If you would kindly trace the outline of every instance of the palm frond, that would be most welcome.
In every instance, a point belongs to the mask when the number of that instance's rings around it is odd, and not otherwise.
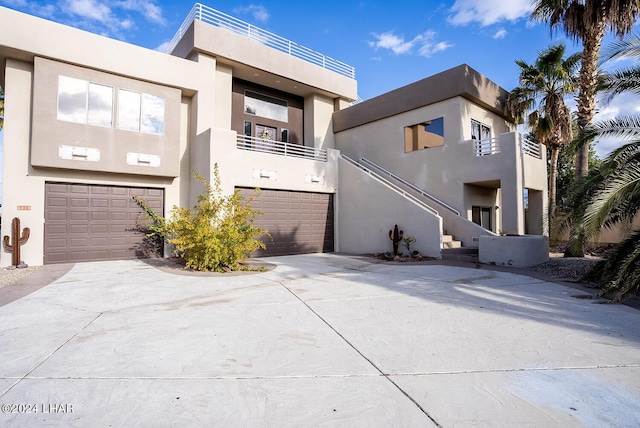
[[[608,105],[616,95],[623,93],[630,93],[640,95],[640,67],[635,67],[625,68],[609,73],[604,74],[599,78],[598,85],[598,90],[606,95],[601,99],[604,106]]]
[[[585,211],[584,218],[584,228],[588,238],[598,235],[606,220],[610,218],[612,211],[624,204],[627,201],[640,198],[640,164],[628,164],[622,169],[617,170],[612,174],[606,177],[604,185],[590,203]]]
[[[593,269],[583,278],[589,280],[594,280],[601,283],[602,287],[600,295],[612,297],[614,301],[620,302],[632,294],[640,292],[640,230],[635,230],[621,243],[611,252],[607,254],[605,259],[594,266]]]
[[[607,47],[603,49],[601,57],[601,63],[614,59],[621,58],[640,59],[640,34],[631,34],[623,38],[612,41]]]

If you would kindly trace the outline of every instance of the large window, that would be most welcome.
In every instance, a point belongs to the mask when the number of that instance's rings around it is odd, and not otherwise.
[[[60,75],[58,81],[58,105],[57,118],[63,121],[107,127],[111,127],[113,122],[113,87],[93,83],[83,80]]]
[[[146,133],[163,135],[164,131],[164,99],[163,97],[121,89],[118,90],[118,128],[123,130],[136,131]]]
[[[114,88],[80,79],[59,75],[58,80],[58,96],[57,119],[63,121],[106,127],[114,127]],[[160,135],[164,135],[164,122],[165,102],[164,97],[128,90],[118,89],[117,129]]]
[[[411,126],[405,128],[405,152],[409,152],[429,148],[444,146],[444,117],[433,119]]]
[[[244,103],[245,101],[244,109],[245,113],[283,122],[288,122],[288,105],[287,101],[264,95],[248,90],[245,92]]]

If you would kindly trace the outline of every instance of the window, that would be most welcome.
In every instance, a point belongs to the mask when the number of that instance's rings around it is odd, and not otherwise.
[[[488,230],[492,230],[492,211],[491,207],[477,206],[472,206],[472,221],[477,224]]]
[[[491,138],[491,128],[488,126],[477,121],[472,119],[471,122],[471,129],[472,139],[477,140],[483,140]]]
[[[57,116],[58,120],[77,123],[108,127],[111,127],[113,122],[113,88],[108,86],[93,83],[83,80],[60,75],[58,79],[58,103]]]
[[[472,140],[476,140],[476,156],[479,156],[492,154],[493,149],[491,141],[491,128],[488,126],[482,123],[472,119],[471,122],[471,132]]]
[[[245,113],[283,122],[288,122],[288,105],[287,101],[264,95],[252,91],[246,90],[244,99],[245,103],[244,109]]]
[[[405,128],[405,152],[409,152],[429,148],[444,146],[444,117],[433,119],[411,126]]]
[[[164,133],[164,97],[158,96],[121,89],[118,90],[118,129],[161,135]]]
[[[57,120],[112,128],[114,115],[114,88],[80,79],[59,75],[58,80],[58,101]],[[164,134],[164,121],[165,101],[164,97],[127,90],[118,89],[118,100],[117,125],[118,129],[161,135]]]
[[[283,128],[282,130],[281,128],[281,141],[287,143],[289,142],[289,136],[288,138],[289,132],[288,130]]]

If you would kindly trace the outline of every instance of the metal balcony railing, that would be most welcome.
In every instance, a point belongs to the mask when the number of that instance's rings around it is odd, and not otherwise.
[[[355,80],[355,68],[332,58],[255,26],[202,4],[196,3],[189,14],[180,27],[166,49],[166,53],[171,53],[195,19],[247,38],[284,53],[311,63]]]
[[[500,137],[495,137],[495,138],[479,140],[472,140],[474,143],[474,148],[475,156],[482,156],[493,155],[501,153]],[[538,159],[542,159],[541,145],[525,137],[521,137],[521,147],[522,153]]]
[[[474,143],[475,156],[484,156],[497,154],[501,152],[501,150],[499,138],[494,138],[479,140],[473,140],[475,144]]]
[[[237,136],[237,149],[266,153],[283,156],[293,157],[306,159],[325,162],[327,161],[327,153],[326,149],[319,149],[288,143],[240,135]]]
[[[541,149],[540,144],[529,139],[525,137],[521,137],[522,145],[522,151],[523,153],[538,159],[542,159],[541,153]]]

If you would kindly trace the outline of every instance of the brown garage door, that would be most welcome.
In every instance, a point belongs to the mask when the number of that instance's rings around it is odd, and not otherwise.
[[[267,246],[267,250],[258,250],[252,255],[257,256],[267,256],[325,252],[332,252],[334,248],[334,224],[333,195],[331,194],[262,189],[261,194],[253,203],[253,207],[263,212],[264,215],[256,217],[255,225],[268,230],[272,237],[273,241],[268,238],[260,238]],[[254,194],[254,189],[239,188],[240,194],[246,198]]]
[[[164,189],[155,189],[61,183],[45,183],[45,264],[108,260],[116,260],[151,257],[157,255],[157,249],[149,246],[144,234],[136,228],[143,216],[142,211],[132,199],[134,195],[141,196],[159,215],[164,213]]]

